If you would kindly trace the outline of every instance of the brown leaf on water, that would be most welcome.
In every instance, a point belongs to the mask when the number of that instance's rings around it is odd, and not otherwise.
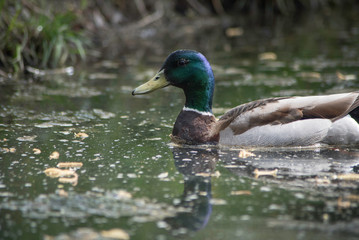
[[[116,239],[126,240],[130,239],[130,237],[128,233],[123,230],[118,228],[114,228],[106,231],[101,231],[101,233],[102,237]]]
[[[350,173],[346,174],[340,174],[333,177],[333,179],[336,179],[350,181],[358,181],[359,179],[359,174],[353,173]]]
[[[73,185],[74,186],[76,186],[78,182],[78,174],[76,173],[71,174],[73,175],[69,175],[65,177],[60,177],[58,181],[61,183],[69,183]],[[70,176],[72,177],[67,177]]]
[[[54,178],[62,177],[66,176],[70,176],[76,173],[74,172],[76,171],[70,170],[65,170],[57,168],[49,168],[44,171],[44,173],[48,176]]]
[[[257,178],[261,176],[271,176],[276,177],[277,175],[278,169],[270,170],[261,170],[255,169],[253,173],[254,173],[255,177],[256,178]]]
[[[21,141],[28,142],[33,142],[37,141],[35,139],[38,137],[35,135],[31,136],[25,136],[19,137],[15,140]]]
[[[200,172],[195,174],[196,176],[207,177],[217,177],[217,178],[221,176],[219,175],[221,175],[219,171],[214,171],[216,172]]]
[[[161,179],[169,177],[168,176],[168,172],[162,172],[164,173],[160,173],[157,177]]]
[[[44,171],[44,172],[46,175],[52,178],[59,178],[58,181],[62,183],[69,183],[73,185],[74,186],[76,186],[78,182],[78,175],[75,171],[71,170],[62,169],[56,168],[49,168]]]
[[[252,195],[251,191],[247,190],[241,190],[237,191],[231,191],[231,195]]]
[[[275,53],[271,52],[265,52],[258,55],[259,60],[275,60],[277,59],[277,55]]]
[[[52,153],[51,154],[49,157],[50,160],[54,159],[58,159],[60,155],[59,152],[55,151]]]
[[[59,189],[57,192],[58,195],[62,197],[68,197],[68,192],[67,192],[63,189]]]
[[[80,168],[84,165],[83,164],[82,162],[61,162],[57,164],[57,167],[60,168]]]
[[[88,137],[89,137],[89,135],[83,132],[78,132],[80,133],[76,133],[73,135],[77,138],[81,138],[84,139]]]
[[[230,27],[232,28],[227,28],[225,32],[226,36],[229,37],[237,37],[243,35],[243,31],[244,32],[242,28],[238,27]]]
[[[255,154],[249,151],[244,150],[240,150],[238,157],[241,158],[246,158],[256,156]]]
[[[346,75],[341,73],[342,72],[337,71],[336,73],[337,77],[339,80],[348,81],[356,80],[356,76],[354,74],[350,74]]]
[[[32,151],[33,149],[33,153],[37,155],[41,153],[41,150],[37,148],[33,148]]]
[[[116,192],[116,197],[120,199],[130,199],[132,198],[132,194],[128,192],[123,190],[120,190]]]
[[[16,148],[12,148],[14,147],[10,148],[0,148],[1,151],[5,153],[10,153],[8,152],[12,153],[15,153],[16,152]]]

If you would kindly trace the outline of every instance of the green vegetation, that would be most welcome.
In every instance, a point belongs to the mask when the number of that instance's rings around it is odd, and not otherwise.
[[[65,12],[56,12],[54,8],[40,8],[39,5],[29,1],[10,1],[0,0],[0,68],[9,73],[14,73],[23,72],[27,66],[31,66],[41,68],[51,68],[64,66],[65,64],[74,63],[78,58],[85,59],[85,47],[86,41],[80,29],[77,29],[78,25],[76,14],[68,10]]]
[[[23,72],[29,67],[41,69],[58,68],[78,62],[85,59],[91,42],[97,42],[91,45],[99,51],[93,51],[97,57],[105,57],[105,47],[112,57],[122,56],[124,52],[130,52],[135,49],[141,49],[145,44],[138,42],[140,38],[148,33],[136,31],[150,26],[154,27],[157,36],[166,35],[174,31],[168,28],[176,29],[180,25],[196,18],[203,22],[203,18],[208,17],[218,20],[217,28],[225,28],[231,26],[245,25],[246,22],[251,24],[251,28],[274,23],[274,18],[279,16],[289,17],[291,21],[296,21],[301,13],[311,11],[319,15],[331,16],[331,9],[340,12],[347,17],[348,11],[359,4],[348,0],[275,0],[271,1],[265,0],[252,1],[248,0],[177,0],[173,1],[161,0],[138,0],[134,1],[118,0],[101,1],[95,0],[64,0],[60,2],[55,0],[0,0],[0,76],[8,76]],[[143,37],[144,42],[151,42],[150,37]],[[227,17],[225,21],[221,21],[223,15]],[[115,46],[109,43],[116,42]],[[157,48],[161,47],[161,42]]]

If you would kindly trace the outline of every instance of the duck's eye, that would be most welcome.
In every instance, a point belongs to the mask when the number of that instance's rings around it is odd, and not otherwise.
[[[178,60],[177,65],[180,66],[184,66],[190,61],[187,59],[182,58]]]

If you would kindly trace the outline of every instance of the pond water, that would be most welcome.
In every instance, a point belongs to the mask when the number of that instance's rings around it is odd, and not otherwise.
[[[146,61],[130,59],[126,62],[104,60],[86,68],[67,69],[67,74],[49,73],[30,77],[36,81],[1,82],[0,95],[0,239],[105,239],[109,237],[120,239],[356,239],[359,235],[359,182],[356,174],[359,170],[359,151],[357,147],[321,147],[281,149],[247,149],[247,154],[238,148],[200,146],[196,147],[172,145],[169,137],[174,121],[183,105],[183,93],[176,88],[166,88],[147,95],[132,97],[131,90],[154,75],[170,50],[166,54],[159,56],[144,55]],[[353,91],[359,89],[359,27],[350,25],[336,25],[326,29],[308,24],[313,35],[308,39],[308,29],[295,28],[282,34],[268,35],[264,32],[246,35],[233,39],[226,39],[223,48],[203,49],[212,65],[216,78],[214,112],[218,116],[227,109],[251,100],[276,96],[306,95]],[[75,162],[64,168],[58,163]]]

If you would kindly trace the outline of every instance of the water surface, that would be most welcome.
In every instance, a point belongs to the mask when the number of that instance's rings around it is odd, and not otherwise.
[[[156,57],[145,54],[146,62],[135,58],[127,63],[103,60],[90,67],[76,67],[73,74],[47,74],[43,76],[29,76],[35,83],[24,80],[1,83],[0,128],[0,239],[7,239],[82,239],[105,239],[107,230],[120,229],[127,233],[121,239],[227,239],[356,239],[359,235],[358,179],[342,179],[359,171],[359,152],[357,147],[322,147],[282,149],[249,149],[250,155],[245,156],[239,148],[177,146],[170,143],[169,135],[176,117],[183,105],[183,94],[179,89],[166,88],[144,96],[131,96],[132,89],[147,80],[157,71],[166,55]],[[256,34],[243,35],[243,39],[226,39],[222,46],[203,52],[211,62],[216,78],[216,87],[214,99],[214,111],[218,116],[227,109],[251,100],[276,96],[311,95],[353,91],[358,89],[358,28],[346,25],[345,29],[332,28],[314,33],[314,40],[308,40],[306,31],[298,29],[259,40]],[[59,162],[81,162],[83,166],[69,169],[77,174],[77,181],[49,177],[43,172],[49,168],[56,168]],[[323,42],[316,42],[315,37]],[[338,34],[339,30],[346,34]]]

